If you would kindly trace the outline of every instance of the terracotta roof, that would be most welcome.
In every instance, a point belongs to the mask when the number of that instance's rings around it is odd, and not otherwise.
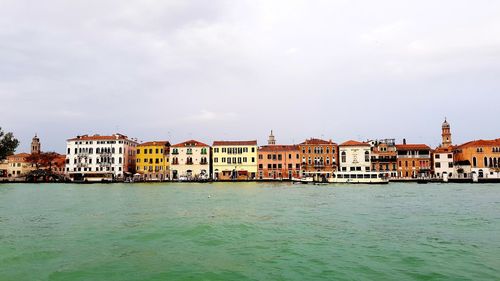
[[[448,153],[453,151],[456,147],[454,146],[451,146],[447,147],[439,147],[434,150],[433,153],[445,153],[449,152]]]
[[[259,148],[259,152],[267,152],[286,151],[299,151],[299,147],[296,145],[267,145]]]
[[[345,142],[341,144],[339,145],[341,146],[370,146],[370,144],[366,143],[353,140],[350,140]]]
[[[19,153],[17,154],[12,155],[6,157],[9,159],[10,158],[28,157],[32,154],[26,153]]]
[[[84,135],[78,136],[74,138],[68,139],[68,141],[83,140],[111,140],[124,139],[128,139],[128,137],[124,135],[118,134],[113,135],[109,136],[103,136],[96,134],[92,136],[86,135]]]
[[[138,145],[139,147],[146,146],[162,146],[169,145],[171,144],[167,141],[150,141],[148,142],[142,143]]]
[[[172,147],[208,147],[210,146],[206,144],[195,140],[189,140],[187,141],[170,146]]]
[[[249,141],[215,141],[213,142],[213,146],[255,146],[257,145],[257,141],[256,140],[253,140]]]
[[[311,145],[309,144],[316,145],[331,144],[335,144],[332,140],[328,141],[320,139],[310,138],[312,139],[308,139],[301,143],[299,144],[302,145]]]
[[[487,146],[500,146],[500,137],[499,139],[489,140],[476,140],[468,142],[458,146],[459,147],[464,147]]]
[[[397,150],[429,150],[432,149],[428,146],[424,144],[397,144],[396,146]]]

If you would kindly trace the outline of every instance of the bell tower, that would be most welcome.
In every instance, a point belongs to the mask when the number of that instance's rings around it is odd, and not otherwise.
[[[445,120],[442,125],[442,147],[448,147],[452,145],[452,138],[450,126],[445,117]]]
[[[37,136],[37,134],[36,133],[32,140],[31,145],[31,154],[39,154],[41,151],[41,147],[40,140]]]
[[[276,143],[275,137],[274,137],[273,133],[272,129],[269,137],[268,140],[268,145],[275,145]]]

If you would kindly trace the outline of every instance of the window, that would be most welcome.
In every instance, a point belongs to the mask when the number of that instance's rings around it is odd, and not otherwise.
[[[346,153],[344,150],[341,154],[341,159],[342,163],[345,163],[346,161]]]
[[[435,157],[435,159],[440,159],[440,154],[436,154]]]
[[[440,162],[436,162],[435,165],[436,168],[441,168],[441,163]]]
[[[365,151],[365,162],[369,162],[370,160],[369,151]]]
[[[451,163],[448,163],[448,167],[451,168],[453,168],[453,163],[449,162]]]
[[[252,163],[256,162],[255,161],[255,157],[252,157]]]
[[[452,159],[453,157],[453,155],[452,154],[448,154],[448,159]]]

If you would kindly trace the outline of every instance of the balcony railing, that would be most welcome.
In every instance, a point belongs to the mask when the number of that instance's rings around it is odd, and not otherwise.
[[[417,158],[424,159],[429,159],[431,158],[430,155],[398,155],[397,158],[399,159],[404,158],[419,159]]]

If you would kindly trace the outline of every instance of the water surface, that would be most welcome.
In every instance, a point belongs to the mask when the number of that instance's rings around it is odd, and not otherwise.
[[[110,184],[106,185],[38,184],[0,184],[0,280],[300,280],[500,280],[500,185],[438,184],[392,184],[385,186],[309,186],[285,184],[251,183],[167,184]]]

